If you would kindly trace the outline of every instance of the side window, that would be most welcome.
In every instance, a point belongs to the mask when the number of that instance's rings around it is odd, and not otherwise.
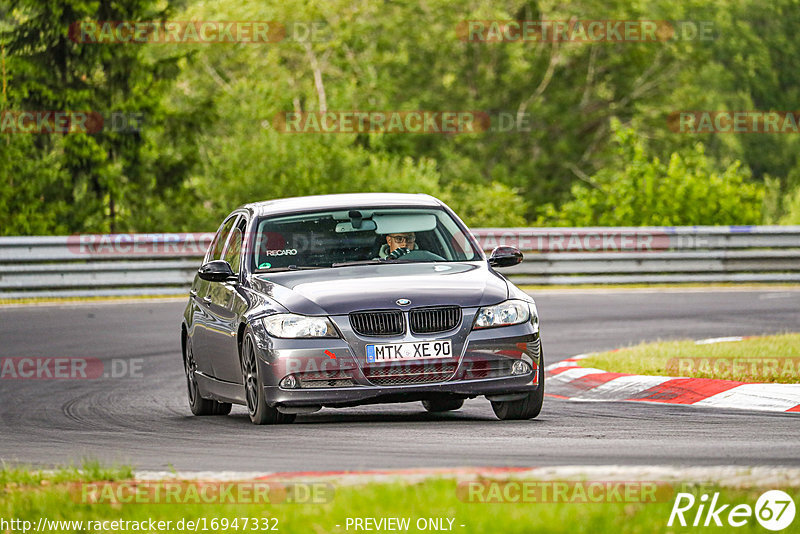
[[[244,230],[246,227],[246,220],[242,218],[240,222],[232,232],[226,249],[224,253],[224,260],[230,264],[234,273],[238,273],[240,269],[241,257],[241,253],[243,241]]]
[[[206,261],[218,260],[222,258],[222,253],[231,229],[238,217],[237,216],[233,216],[226,220],[217,233],[209,248],[209,253]]]

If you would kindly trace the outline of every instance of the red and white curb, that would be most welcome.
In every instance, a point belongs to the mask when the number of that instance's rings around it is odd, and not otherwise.
[[[669,465],[663,466],[568,465],[564,466],[520,467],[468,467],[335,471],[279,472],[205,471],[134,471],[134,479],[138,481],[221,481],[230,482],[254,480],[273,482],[328,482],[340,487],[375,483],[379,484],[396,482],[417,483],[433,479],[449,479],[457,481],[484,480],[522,480],[527,479],[544,480],[647,481],[712,483],[727,487],[748,488],[800,487],[800,469],[782,466],[689,466]]]
[[[631,401],[689,405],[705,407],[742,409],[775,412],[800,412],[800,384],[748,383],[735,381],[701,378],[684,378],[638,375],[608,372],[600,369],[581,367],[578,362],[591,354],[582,354],[546,366],[547,390],[550,396],[577,401]],[[702,344],[739,340],[743,338],[716,338],[696,342]]]

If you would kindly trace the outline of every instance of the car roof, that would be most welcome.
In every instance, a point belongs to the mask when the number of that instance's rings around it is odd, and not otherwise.
[[[249,210],[256,215],[268,215],[299,211],[334,209],[345,209],[359,207],[381,207],[404,206],[436,207],[443,206],[440,200],[426,194],[390,193],[354,193],[350,194],[342,194],[320,195],[286,198],[250,203],[240,207]]]

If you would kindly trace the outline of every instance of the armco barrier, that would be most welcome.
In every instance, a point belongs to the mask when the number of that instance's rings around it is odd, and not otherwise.
[[[516,246],[525,252],[524,262],[503,272],[517,284],[604,284],[627,283],[746,282],[800,282],[800,226],[700,226],[696,227],[626,227],[477,229],[474,233],[485,251],[500,245]]]
[[[581,284],[721,282],[800,282],[800,226],[783,226],[659,227],[529,228],[478,229],[472,231],[486,252],[500,245],[516,246],[526,254],[523,263],[501,271],[517,284]],[[130,234],[28,237],[0,237],[0,298],[10,299],[27,297],[184,294],[213,236],[207,232],[181,234]]]

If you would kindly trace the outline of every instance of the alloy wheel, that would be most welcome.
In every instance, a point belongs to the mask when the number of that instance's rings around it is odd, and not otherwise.
[[[246,337],[244,341],[242,353],[242,361],[243,375],[245,384],[247,408],[252,416],[256,411],[258,404],[258,386],[257,365],[252,343],[250,338]]]
[[[197,366],[193,356],[193,352],[190,343],[187,347],[187,353],[185,361],[185,369],[187,380],[188,396],[190,404],[194,404],[197,397],[197,390],[198,388],[195,374]]]

